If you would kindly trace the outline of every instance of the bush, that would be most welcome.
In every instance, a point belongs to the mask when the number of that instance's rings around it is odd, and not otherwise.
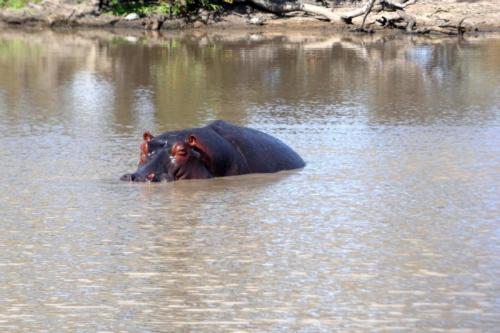
[[[104,9],[109,11],[116,15],[122,15],[134,12],[140,15],[146,15],[155,13],[176,16],[184,15],[201,9],[205,9],[211,11],[219,11],[224,3],[232,3],[232,0],[179,0],[141,1],[117,0],[110,0],[103,6]],[[22,1],[20,0],[0,0],[1,1]]]
[[[35,2],[37,1],[23,0],[0,0],[0,7],[4,8],[19,9],[24,7],[30,2]]]

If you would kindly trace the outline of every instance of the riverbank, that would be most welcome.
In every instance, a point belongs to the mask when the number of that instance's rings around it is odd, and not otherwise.
[[[0,9],[0,25],[7,26],[32,27],[68,27],[91,28],[116,28],[154,30],[217,29],[239,29],[258,30],[289,29],[354,30],[361,25],[362,16],[353,19],[351,24],[346,24],[343,18],[346,14],[360,8],[360,6],[347,5],[335,6],[331,9],[330,21],[319,15],[313,15],[303,12],[294,12],[281,15],[277,15],[259,10],[247,5],[239,5],[230,7],[216,13],[203,10],[189,16],[181,18],[173,18],[166,15],[156,13],[139,16],[132,12],[121,16],[101,12],[97,6],[89,1],[78,4],[69,4],[65,2],[56,0],[45,0],[38,4],[30,3],[24,8],[15,10],[11,9]],[[415,18],[418,26],[450,27],[464,26],[466,31],[479,31],[483,32],[500,31],[500,0],[485,1],[423,0],[405,8],[405,13]],[[391,16],[384,12],[371,14],[367,17],[367,25],[372,30],[379,30],[383,28],[376,22]]]

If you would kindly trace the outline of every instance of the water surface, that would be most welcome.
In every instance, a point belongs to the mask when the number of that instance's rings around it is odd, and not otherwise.
[[[424,332],[496,332],[500,326],[500,198],[500,36],[474,36],[463,40],[379,35],[369,36],[312,34],[195,33],[171,35],[121,35],[108,32],[24,32],[0,31],[0,212],[0,331],[11,332],[333,332],[415,331]],[[135,170],[142,131],[159,132],[203,125],[216,118],[266,131],[288,143],[307,160],[306,169],[290,172],[160,184],[129,184],[118,181],[121,174]]]

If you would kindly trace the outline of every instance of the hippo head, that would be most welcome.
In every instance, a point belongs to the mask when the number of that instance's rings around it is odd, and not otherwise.
[[[120,179],[124,181],[143,182],[149,182],[172,181],[183,179],[203,179],[212,178],[212,175],[207,166],[207,159],[206,154],[197,147],[196,142],[197,138],[193,135],[181,135],[185,133],[174,133],[169,135],[156,138],[149,132],[143,133],[143,141],[140,147],[140,155],[138,168],[136,172],[129,174],[124,174]]]

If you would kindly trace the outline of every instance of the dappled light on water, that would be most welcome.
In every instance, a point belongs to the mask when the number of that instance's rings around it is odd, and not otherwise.
[[[494,332],[500,325],[499,292],[500,288],[499,171],[500,39],[493,35],[462,40],[393,36],[243,34],[186,34],[124,37],[110,32],[34,33],[0,32],[0,181],[3,187],[0,193],[0,332],[45,331],[173,331],[254,331],[279,332],[431,331]],[[162,131],[203,125],[217,118],[269,132],[294,148],[307,162],[305,169],[271,174],[154,184],[131,184],[118,181],[120,175],[137,167],[142,130]]]

